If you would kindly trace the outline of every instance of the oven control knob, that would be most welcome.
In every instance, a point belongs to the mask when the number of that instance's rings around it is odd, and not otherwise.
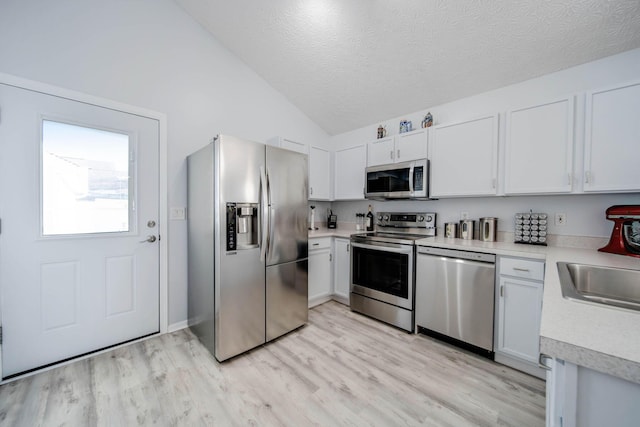
[[[377,218],[380,222],[383,218],[382,215],[378,215]]]
[[[389,220],[389,215],[384,215],[384,220],[386,220],[384,221]]]
[[[432,222],[433,220],[433,216],[431,215],[427,215],[427,222]]]
[[[424,222],[425,219],[424,216],[419,216],[418,219],[419,222]]]

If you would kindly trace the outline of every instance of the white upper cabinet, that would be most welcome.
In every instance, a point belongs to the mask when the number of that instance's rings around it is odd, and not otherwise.
[[[435,198],[444,197],[479,196],[496,195],[497,191],[498,114],[452,124],[445,124],[432,127],[429,144],[431,180],[430,195]]]
[[[270,145],[297,152],[305,154],[309,154],[309,148],[307,144],[299,142],[289,139],[281,137],[276,137],[269,139],[266,143]]]
[[[335,177],[334,190],[335,200],[355,200],[364,199],[364,179],[367,156],[365,145],[359,145],[354,147],[338,150],[335,153]]]
[[[394,162],[394,137],[386,137],[372,141],[367,144],[367,166],[372,166],[386,164]]]
[[[507,112],[505,155],[505,194],[533,194],[568,193],[572,191],[574,110],[574,96],[550,102],[513,110]]]
[[[584,192],[609,192],[636,191],[640,190],[640,82],[587,93],[584,162]]]
[[[420,129],[414,131],[401,134],[395,136],[395,161],[400,162],[427,158],[428,140],[428,134],[427,129]]]
[[[368,143],[367,150],[367,165],[372,166],[419,159],[423,159],[427,157],[427,129],[420,129],[414,131],[401,134],[395,136],[378,139]]]
[[[331,196],[330,191],[330,173],[331,169],[330,164],[330,152],[322,148],[311,146],[309,149],[309,199],[316,200],[330,200]]]
[[[289,139],[277,136],[268,140],[266,144],[297,152],[308,155],[309,179],[309,200],[331,200],[331,160],[331,155],[329,150],[312,146]]]

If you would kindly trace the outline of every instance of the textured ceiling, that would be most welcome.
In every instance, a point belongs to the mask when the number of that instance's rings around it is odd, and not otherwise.
[[[331,135],[340,133],[573,66],[635,48],[640,47],[640,0],[555,0],[551,1],[473,0],[175,0],[221,42]]]

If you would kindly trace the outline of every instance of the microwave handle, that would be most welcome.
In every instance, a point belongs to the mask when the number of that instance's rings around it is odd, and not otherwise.
[[[410,167],[409,174],[409,191],[412,195],[414,192],[414,166],[416,166],[412,163]]]

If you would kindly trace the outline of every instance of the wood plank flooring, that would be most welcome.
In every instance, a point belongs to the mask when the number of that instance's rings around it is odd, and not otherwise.
[[[423,336],[409,334],[350,311],[338,302],[328,302],[311,310],[308,325],[274,342],[220,365],[187,329],[153,338],[0,386],[0,425],[15,426],[128,426],[139,425],[220,426],[510,426],[544,426],[545,398],[543,381]]]

